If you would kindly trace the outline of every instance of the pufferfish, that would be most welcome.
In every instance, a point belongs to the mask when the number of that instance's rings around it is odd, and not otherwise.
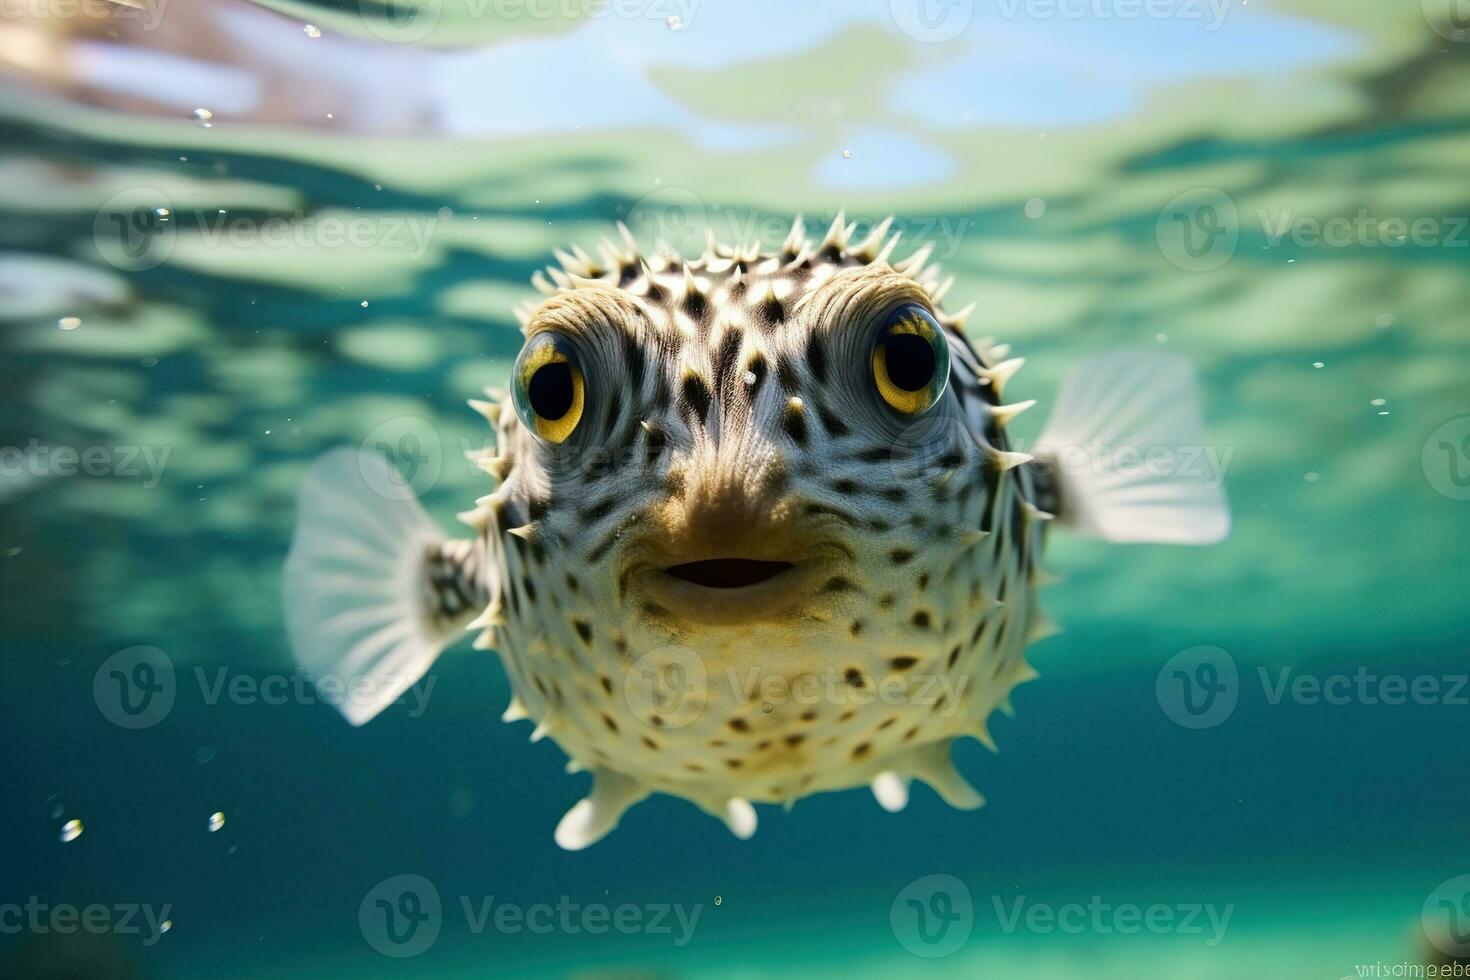
[[[568,772],[590,771],[591,791],[564,815],[553,836],[564,849],[583,849],[613,830],[629,807],[655,792],[686,798],[746,839],[756,830],[755,803],[790,804],[808,794],[868,786],[885,809],[902,810],[916,778],[958,809],[984,803],[950,759],[954,740],[971,736],[994,749],[986,721],[1033,672],[1024,648],[1055,630],[1037,603],[1043,543],[1051,525],[1115,541],[1205,544],[1225,537],[1230,521],[1222,489],[1189,468],[1113,466],[1120,450],[1173,453],[1203,445],[1197,394],[1189,365],[1163,353],[1105,354],[1076,368],[1035,446],[1021,452],[1006,429],[1033,402],[1004,400],[1022,359],[963,332],[975,306],[950,314],[940,305],[953,280],[941,280],[926,247],[896,262],[889,218],[862,238],[840,215],[820,241],[808,241],[801,218],[778,250],[710,243],[702,255],[684,260],[665,244],[645,257],[627,229],[595,259],[575,247],[532,281],[545,298],[521,311],[525,336],[505,397],[469,402],[493,427],[494,449],[470,456],[499,486],[460,516],[473,535],[446,539],[411,496],[392,493],[390,462],[377,454],[335,449],[309,471],[284,580],[287,631],[303,671],[368,693],[342,702],[348,721],[361,725],[403,694],[461,634],[499,655],[513,691],[504,721],[529,720],[568,754]]]

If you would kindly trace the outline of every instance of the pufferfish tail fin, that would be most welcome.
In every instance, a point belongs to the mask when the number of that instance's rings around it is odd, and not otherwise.
[[[1226,538],[1231,520],[1223,488],[1225,459],[1204,438],[1197,385],[1192,367],[1181,357],[1155,352],[1115,352],[1097,356],[1076,367],[1064,383],[1034,454],[1043,474],[1042,506],[1054,511],[1058,523],[1082,535],[1120,542],[1211,544]]]
[[[283,575],[285,622],[295,659],[326,700],[335,704],[353,726],[371,720],[422,678],[437,657],[484,603],[474,606],[480,554],[474,541],[447,541],[388,460],[378,453],[341,448],[326,452],[311,465],[300,495],[296,531]]]

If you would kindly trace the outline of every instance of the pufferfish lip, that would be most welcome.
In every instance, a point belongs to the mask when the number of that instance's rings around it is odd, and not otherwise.
[[[634,574],[641,591],[654,605],[679,620],[716,625],[730,625],[785,618],[794,606],[811,596],[838,555],[830,549],[818,548],[786,557],[725,555],[644,567]]]

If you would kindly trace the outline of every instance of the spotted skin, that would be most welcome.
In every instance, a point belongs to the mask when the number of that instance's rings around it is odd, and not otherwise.
[[[1004,424],[1020,409],[1002,404],[1003,385],[1019,365],[1000,348],[972,342],[939,304],[947,288],[927,265],[927,250],[896,263],[886,221],[860,242],[840,216],[822,241],[807,241],[799,224],[774,253],[715,245],[687,261],[664,249],[645,259],[627,234],[597,260],[575,251],[534,281],[546,298],[523,316],[528,339],[547,331],[572,341],[586,374],[586,409],[571,439],[554,446],[530,433],[508,402],[473,403],[493,424],[497,449],[479,460],[499,486],[461,518],[479,533],[472,542],[449,542],[432,557],[431,607],[448,623],[475,614],[476,645],[499,653],[515,692],[508,719],[528,718],[598,781],[581,817],[605,833],[624,808],[651,791],[684,797],[746,834],[754,825],[748,801],[786,803],[818,791],[920,778],[959,807],[981,804],[948,759],[952,740],[970,735],[990,744],[985,720],[1031,672],[1022,649],[1049,626],[1034,601],[1045,522],[1045,474],[1009,449]],[[813,556],[809,587],[780,615],[697,623],[679,615],[643,586],[647,569],[688,543],[705,553],[744,554],[751,546]],[[935,407],[917,418],[897,416],[876,395],[869,365],[877,320],[904,302],[920,304],[942,325],[951,353],[949,386]]]

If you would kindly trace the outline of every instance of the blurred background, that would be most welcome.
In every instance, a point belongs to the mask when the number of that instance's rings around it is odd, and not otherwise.
[[[1461,762],[1470,729],[1470,605],[1470,6],[1462,0],[760,0],[0,0],[0,709],[5,743],[0,819],[0,976],[61,978],[994,976],[1055,978],[1378,977],[1470,955],[1470,797]],[[459,650],[439,661],[427,696],[354,731],[294,676],[279,617],[279,578],[303,470],[322,449],[361,442],[394,453],[433,513],[448,520],[489,486],[462,457],[489,435],[464,400],[503,382],[520,341],[514,311],[554,247],[595,250],[621,219],[641,243],[780,242],[798,212],[819,235],[841,210],[863,228],[893,212],[906,250],[927,244],[957,280],[948,304],[978,303],[971,327],[1028,357],[1018,396],[1048,400],[1066,371],[1092,352],[1158,346],[1193,360],[1236,522],[1230,541],[1208,549],[1116,548],[1055,538],[1048,606],[1067,631],[1031,651],[1041,676],[994,725],[999,755],[966,744],[958,762],[991,802],[965,814],[922,792],[896,817],[856,790],[767,809],[749,843],[677,800],[653,798],[593,850],[569,855],[552,844],[554,821],[586,790],[554,745],[497,721],[509,691],[494,656]]]

